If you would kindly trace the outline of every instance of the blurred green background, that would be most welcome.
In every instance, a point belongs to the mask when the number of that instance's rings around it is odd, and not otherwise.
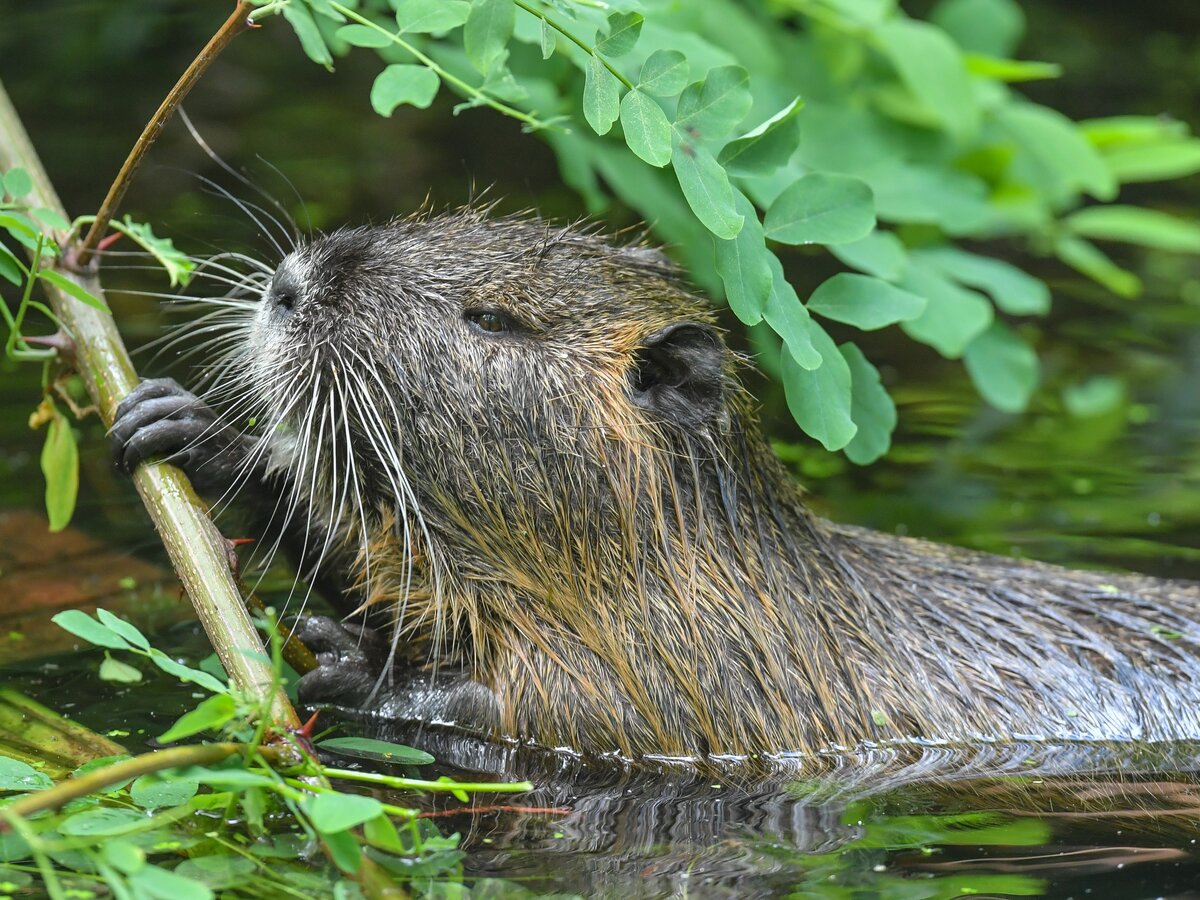
[[[821,512],[835,519],[1007,553],[1076,564],[1121,566],[1178,577],[1200,576],[1200,265],[1195,257],[1125,247],[1112,252],[1147,285],[1139,300],[1120,299],[1054,262],[1011,257],[1051,284],[1053,314],[1027,327],[1043,360],[1043,380],[1027,415],[1002,415],[981,402],[961,367],[889,330],[856,337],[897,400],[900,422],[892,452],[879,464],[860,469],[802,436],[783,407],[781,391],[767,378],[751,376],[751,390],[762,400],[765,424]],[[379,63],[369,54],[351,54],[330,75],[304,58],[284,22],[272,20],[259,32],[238,38],[185,104],[197,128],[214,149],[318,230],[403,215],[430,199],[435,206],[455,206],[486,189],[502,211],[533,209],[552,219],[584,217],[583,202],[562,183],[552,151],[516,123],[484,109],[453,116],[448,91],[426,112],[402,106],[387,120],[372,113],[367,95]],[[175,78],[227,13],[228,3],[126,1],[0,4],[0,73],[70,214],[93,212],[133,140]],[[1029,29],[1019,55],[1063,64],[1064,77],[1021,87],[1028,96],[1076,118],[1129,113],[1172,116],[1200,128],[1200,11],[1191,0],[1161,0],[1138,4],[1024,0]],[[207,193],[197,174],[234,187],[176,121],[163,132],[124,207],[190,253],[264,245],[231,203]],[[25,419],[37,400],[37,372],[7,365],[0,383],[0,506],[40,505],[39,435],[28,432]],[[130,488],[111,474],[102,427],[94,418],[82,423],[83,478],[78,523],[155,554],[155,543]],[[159,336],[168,318],[155,300],[113,292],[109,298],[131,347]],[[1130,186],[1121,198],[1195,218],[1200,207],[1200,177],[1182,181]],[[788,257],[788,272],[802,297],[839,267],[823,250]],[[109,288],[162,289],[142,273],[111,270],[104,278]],[[615,203],[603,218],[609,231],[637,224],[637,216]],[[134,356],[146,375],[171,372],[170,361]],[[748,352],[741,326],[726,314],[732,341]],[[912,3],[904,9],[921,16],[929,4]]]

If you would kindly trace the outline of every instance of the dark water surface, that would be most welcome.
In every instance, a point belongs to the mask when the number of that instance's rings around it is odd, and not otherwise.
[[[604,763],[490,748],[451,735],[398,733],[375,723],[349,722],[346,729],[426,744],[454,775],[483,771],[530,778],[539,789],[520,803],[567,811],[523,816],[503,811],[435,819],[445,831],[463,834],[468,875],[512,879],[532,891],[633,898],[667,896],[920,900],[963,897],[1200,898],[1200,792],[1197,747],[902,747],[806,761],[791,775],[763,781],[735,771],[701,777],[671,768],[635,777]],[[881,366],[901,409],[896,447],[886,461],[863,471],[800,440],[768,383],[754,382],[773,432],[822,513],[838,520],[1077,566],[1128,568],[1176,578],[1200,578],[1200,270],[1195,258],[1128,252],[1121,258],[1145,279],[1148,293],[1138,301],[1120,301],[1053,266],[1014,256],[1050,282],[1056,299],[1052,319],[1036,325],[1045,380],[1027,416],[1004,416],[981,405],[958,366],[883,334],[864,351]],[[267,47],[235,44],[188,104],[208,142],[319,227],[378,219],[416,208],[430,191],[437,205],[462,202],[475,185],[492,185],[504,211],[536,205],[546,215],[572,219],[584,210],[560,184],[551,154],[513,124],[481,111],[453,119],[443,105],[424,115],[402,108],[388,121],[371,116],[365,99],[373,71],[363,59],[341,63],[336,78],[303,61],[281,29],[272,29]],[[0,72],[71,212],[93,209],[144,118],[214,24],[212,4],[139,2],[0,4]],[[1032,26],[1024,57],[1065,62],[1069,76],[1029,92],[1075,116],[1169,111],[1200,126],[1200,30],[1192,3],[1088,4],[1026,3]],[[170,127],[130,196],[128,210],[193,253],[257,245],[254,231],[231,205],[204,193],[193,175],[220,176],[178,125]],[[177,686],[155,681],[132,690],[96,680],[97,657],[79,654],[0,672],[22,689],[102,732],[117,728],[135,753],[194,700]],[[83,472],[78,526],[132,555],[161,560],[161,551],[129,486],[112,475],[101,427],[92,418],[80,427]],[[5,369],[0,380],[0,508],[36,508],[40,501],[37,439],[24,425],[37,396],[37,372]],[[158,337],[168,318],[153,299],[113,293],[112,303],[131,346]],[[1200,209],[1200,185],[1143,186],[1132,198],[1180,211]],[[208,653],[194,627],[159,635],[158,645],[195,661]],[[114,267],[105,283],[145,291],[162,287]],[[138,363],[147,374],[189,373],[144,353]],[[1085,410],[1067,399],[1088,386],[1110,398]],[[258,156],[284,172],[305,199],[306,211],[289,202],[290,189]],[[634,220],[617,208],[608,220],[616,228]],[[825,275],[799,267],[797,281]]]

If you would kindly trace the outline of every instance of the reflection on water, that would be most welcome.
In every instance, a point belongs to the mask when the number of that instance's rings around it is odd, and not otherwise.
[[[370,734],[419,744],[442,759],[456,762],[450,773],[529,779],[539,787],[521,803],[557,812],[520,816],[509,812],[454,816],[447,824],[462,829],[473,874],[509,878],[592,896],[780,896],[835,898],[946,898],[973,895],[1080,897],[1104,885],[1099,897],[1162,895],[1200,882],[1194,839],[1200,812],[1200,786],[1192,778],[1159,775],[1196,769],[1200,744],[1010,744],[865,746],[855,752],[768,759],[700,775],[686,766],[665,764],[632,770],[609,760],[585,760],[571,755],[490,745],[442,732],[358,723]]]

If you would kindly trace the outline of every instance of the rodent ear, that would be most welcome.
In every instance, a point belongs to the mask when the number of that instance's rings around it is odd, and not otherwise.
[[[724,414],[725,382],[723,367],[726,349],[716,330],[708,325],[696,323],[674,324],[649,337],[635,353],[631,375],[632,397],[636,404],[685,429],[694,429],[722,422]]]

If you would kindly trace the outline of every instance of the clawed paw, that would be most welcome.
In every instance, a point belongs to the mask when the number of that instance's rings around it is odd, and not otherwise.
[[[366,703],[388,658],[388,646],[377,633],[368,628],[353,624],[343,624],[327,617],[313,616],[300,619],[295,635],[316,654],[318,667],[302,676],[298,685],[298,697],[304,705],[329,704],[357,708]]]
[[[223,489],[245,456],[239,450],[240,435],[218,422],[217,414],[200,399],[171,379],[150,379],[144,381],[120,402],[110,434],[115,465],[124,472],[130,475],[139,463],[153,457],[181,466],[200,489]]]

